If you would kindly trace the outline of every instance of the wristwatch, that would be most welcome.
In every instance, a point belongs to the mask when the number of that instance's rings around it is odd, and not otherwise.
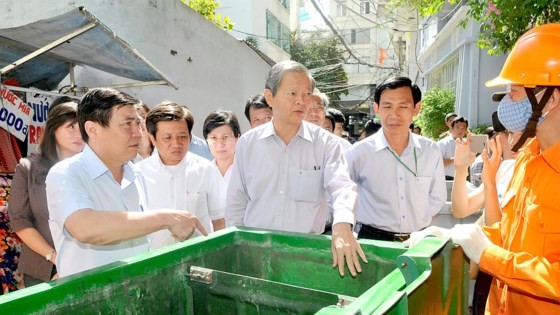
[[[49,252],[45,257],[47,261],[52,261],[50,260],[54,257],[53,256],[56,252],[56,250],[52,250],[54,251]]]

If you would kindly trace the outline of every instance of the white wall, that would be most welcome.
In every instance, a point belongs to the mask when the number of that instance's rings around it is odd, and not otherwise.
[[[479,25],[472,21],[467,24],[466,28],[459,26],[459,22],[466,16],[469,7],[465,6],[460,8],[440,32],[434,37],[433,32],[423,32],[421,36],[430,36],[426,41],[428,45],[421,46],[418,58],[423,70],[424,82],[423,89],[431,88],[432,84],[429,80],[430,73],[434,72],[455,56],[459,55],[459,64],[457,73],[456,100],[455,106],[457,114],[468,118],[470,127],[475,127],[481,124],[491,124],[491,113],[497,109],[497,104],[492,102],[491,94],[504,88],[490,89],[485,87],[485,82],[498,75],[505,61],[505,55],[489,56],[487,52],[477,47],[476,43]]]
[[[3,10],[0,16],[0,28],[15,27],[58,15],[82,6],[92,13],[122,38],[131,44],[157,68],[170,78],[179,88],[178,90],[165,86],[153,86],[138,88],[128,88],[122,90],[142,99],[152,107],[162,100],[167,99],[189,106],[195,117],[194,133],[202,137],[202,124],[209,112],[219,108],[234,110],[238,116],[243,131],[249,130],[249,125],[243,113],[246,99],[251,95],[263,91],[265,77],[271,67],[251,49],[205,19],[178,0],[139,0],[133,1],[117,0],[31,0],[25,1],[3,0],[4,7],[10,10]],[[106,86],[130,81],[90,69],[77,72],[76,79],[79,86]],[[170,54],[171,49],[177,51],[177,55]]]
[[[251,36],[257,38],[260,50],[272,59],[277,62],[290,59],[290,55],[274,44],[266,39],[267,32],[266,11],[268,10],[281,22],[286,26],[290,28],[290,11],[280,4],[280,0],[220,0],[221,6],[217,11],[221,14],[229,17],[235,24],[231,35],[237,38],[242,39]]]

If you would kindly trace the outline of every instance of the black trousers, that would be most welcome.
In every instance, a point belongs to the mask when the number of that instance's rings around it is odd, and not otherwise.
[[[485,314],[485,308],[489,293],[490,288],[493,278],[492,276],[484,272],[479,270],[476,280],[473,294],[472,307],[473,315]]]

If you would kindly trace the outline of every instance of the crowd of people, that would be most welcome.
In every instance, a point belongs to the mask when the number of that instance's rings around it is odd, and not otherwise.
[[[390,77],[376,87],[373,109],[380,122],[367,121],[361,140],[352,145],[344,136],[345,116],[329,106],[329,98],[315,87],[315,81],[306,67],[292,60],[275,64],[266,78],[264,92],[248,98],[244,113],[252,129],[242,133],[235,112],[217,109],[203,120],[203,140],[192,134],[195,119],[188,107],[167,100],[151,107],[123,92],[111,89],[92,89],[77,102],[63,97],[51,105],[38,156],[22,159],[16,170],[9,207],[12,228],[25,243],[19,264],[26,287],[86,270],[193,237],[203,236],[231,225],[305,233],[332,235],[333,265],[343,277],[348,272],[356,278],[367,259],[357,240],[361,238],[398,242],[413,247],[428,235],[449,236],[481,270],[478,274],[475,313],[485,308],[489,313],[560,313],[560,254],[559,195],[552,192],[560,183],[560,112],[555,110],[560,104],[559,54],[537,55],[530,52],[555,45],[560,38],[560,24],[549,24],[533,29],[518,40],[500,75],[487,86],[508,85],[509,91],[500,101],[497,114],[504,130],[489,130],[488,146],[477,159],[471,150],[467,119],[451,113],[444,118],[450,130],[437,142],[421,136],[419,127],[411,123],[422,107],[422,90],[407,77]],[[454,216],[464,217],[484,208],[481,222],[445,229],[429,225],[447,200],[446,180],[454,182],[451,197]],[[482,183],[471,192],[466,188],[469,172]]]

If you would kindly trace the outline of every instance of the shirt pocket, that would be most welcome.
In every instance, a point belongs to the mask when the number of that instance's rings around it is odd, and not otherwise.
[[[529,248],[535,251],[528,251],[528,252],[535,255],[543,256],[556,261],[560,259],[560,249],[557,244],[560,244],[560,215],[557,209],[535,204],[530,204],[527,207],[523,217],[527,224],[527,228],[520,227],[522,233],[519,237],[521,238],[523,248]]]
[[[202,213],[203,214],[208,211],[207,210],[207,202],[206,193],[191,192],[187,192],[187,211],[200,217]]]
[[[290,181],[291,193],[295,201],[312,202],[320,202],[322,195],[321,196],[322,188],[322,170],[302,170],[294,169],[291,176]]]

